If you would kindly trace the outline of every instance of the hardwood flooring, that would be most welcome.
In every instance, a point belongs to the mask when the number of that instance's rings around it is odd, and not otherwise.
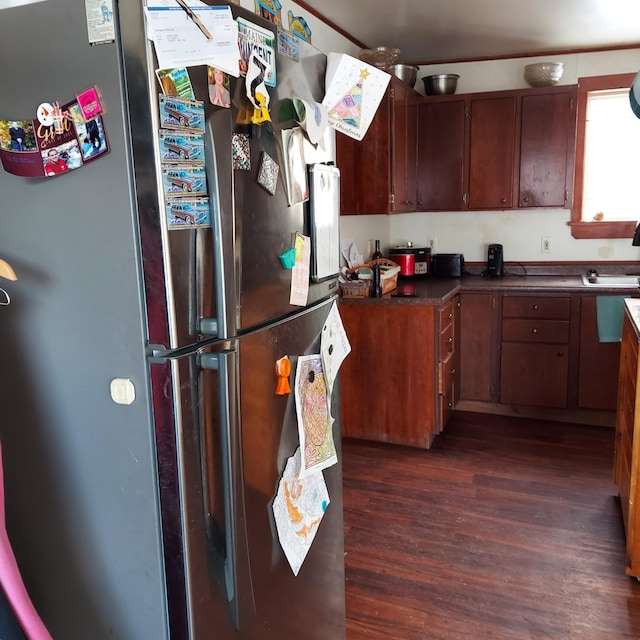
[[[345,439],[343,447],[345,521],[347,640],[565,640],[638,640],[640,636],[640,582],[625,575],[624,534],[616,488],[612,481],[613,429],[456,412],[431,449],[425,450]]]

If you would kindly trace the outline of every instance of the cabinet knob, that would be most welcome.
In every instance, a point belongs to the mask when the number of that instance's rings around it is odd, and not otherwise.
[[[451,320],[453,317],[453,313],[449,313],[448,315],[448,319]]]
[[[503,204],[505,204],[507,201],[506,197],[502,197],[500,201]]]
[[[522,202],[526,204],[530,201],[529,200],[528,196],[525,196],[522,198]]]
[[[560,350],[557,353],[557,357],[563,357],[564,355],[564,351]]]
[[[533,328],[532,330],[532,334],[537,334],[538,331],[537,328]]]
[[[456,372],[455,368],[454,367],[451,371],[451,376],[454,376]]]
[[[451,336],[448,340],[448,343],[451,344],[453,343],[453,339]]]
[[[450,409],[451,408],[453,407],[452,402],[448,402],[447,405]]]
[[[537,304],[533,304],[535,305],[532,305],[532,309],[536,311],[539,310],[539,306]]]

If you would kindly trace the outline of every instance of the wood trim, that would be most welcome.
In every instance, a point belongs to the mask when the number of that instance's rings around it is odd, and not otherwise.
[[[636,223],[632,221],[622,221],[616,222],[612,221],[606,222],[594,222],[572,221],[568,223],[571,228],[571,233],[574,238],[579,239],[612,238],[632,238],[634,234]],[[577,206],[575,204],[572,212],[572,218]],[[576,189],[578,189],[578,185],[576,180]]]
[[[406,64],[421,65],[448,64],[499,60],[519,58],[527,58],[545,56],[570,55],[584,53],[595,53],[599,52],[635,49],[640,47],[640,42],[631,43],[613,46],[591,47],[580,48],[561,50],[557,49],[553,50],[518,52],[497,55],[462,58],[452,58],[436,59],[416,61],[407,61]]]
[[[306,11],[321,21],[344,37],[363,49],[368,48],[367,45],[329,19],[317,10],[302,0],[294,2],[302,9]]]
[[[577,239],[608,238],[633,238],[636,224],[632,221],[616,222],[586,222],[582,220],[584,176],[584,162],[586,113],[587,97],[588,92],[593,91],[630,87],[636,73],[588,77],[578,78],[576,149],[573,202],[570,225],[572,236]]]

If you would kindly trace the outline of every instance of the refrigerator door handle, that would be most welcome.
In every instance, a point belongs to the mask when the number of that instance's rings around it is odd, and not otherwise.
[[[229,605],[229,612],[234,627],[238,630],[246,627],[256,616],[255,604],[251,574],[247,534],[242,457],[242,446],[240,416],[237,400],[236,372],[238,355],[235,350],[216,353],[200,353],[198,362],[201,369],[218,371],[220,406],[220,421],[222,472],[222,478],[224,489],[225,548],[224,567],[224,585]]]
[[[235,270],[234,261],[235,229],[232,203],[227,199],[221,198],[221,190],[219,184],[221,175],[224,184],[232,182],[233,169],[231,163],[231,154],[226,146],[221,150],[217,149],[215,143],[216,137],[222,140],[229,140],[232,129],[230,109],[222,109],[208,116],[205,127],[205,165],[209,187],[212,230],[212,249],[213,271],[216,311],[216,317],[200,317],[199,327],[201,334],[225,339],[229,337],[230,327],[233,322],[232,310],[235,309],[235,292],[232,279]],[[226,211],[227,223],[222,223]]]

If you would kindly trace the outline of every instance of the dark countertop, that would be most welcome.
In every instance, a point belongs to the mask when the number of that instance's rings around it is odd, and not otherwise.
[[[640,294],[639,288],[622,288],[588,287],[584,285],[580,275],[530,275],[526,276],[506,275],[501,278],[490,278],[477,275],[467,275],[461,278],[437,278],[433,277],[409,279],[410,278],[399,279],[396,291],[379,298],[341,298],[341,304],[377,304],[440,305],[461,291],[529,292],[534,293],[548,292],[581,293],[591,295],[612,294],[625,295]],[[415,294],[410,297],[401,297],[402,292]]]

